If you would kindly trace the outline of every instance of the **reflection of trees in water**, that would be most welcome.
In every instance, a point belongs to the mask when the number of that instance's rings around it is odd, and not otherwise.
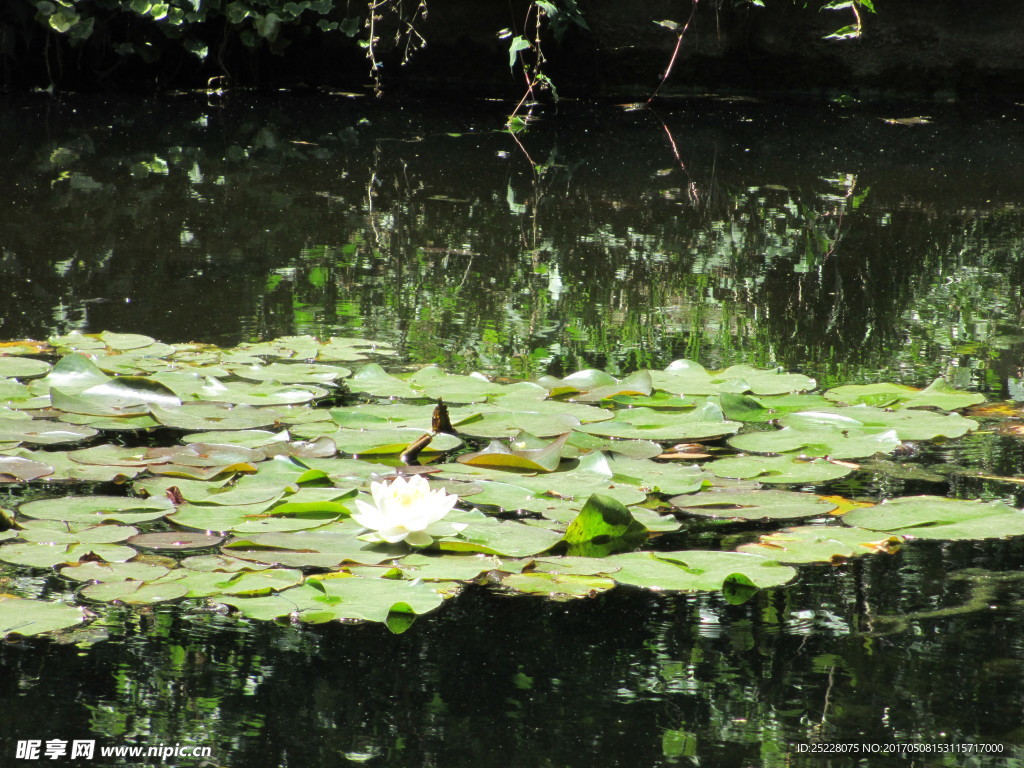
[[[487,118],[444,111],[377,112],[373,106],[339,99],[329,110],[296,99],[253,110],[240,101],[216,109],[184,98],[180,105],[133,112],[96,106],[0,123],[0,131],[37,136],[10,159],[0,236],[5,274],[17,276],[2,318],[4,336],[38,335],[75,328],[144,331],[168,340],[207,339],[223,342],[289,333],[357,333],[401,343],[412,360],[526,375],[592,366],[622,372],[688,355],[714,367],[735,362],[778,363],[833,375],[911,365],[938,375],[951,363],[982,367],[999,332],[979,324],[985,314],[997,325],[1018,313],[1010,274],[1020,274],[1020,210],[1010,208],[965,209],[963,200],[897,178],[871,160],[856,131],[874,122],[837,123],[839,135],[804,134],[745,105],[670,116],[664,124],[637,113],[547,119],[517,142],[488,129]],[[866,171],[836,173],[844,165]]]
[[[941,731],[966,742],[1011,739],[1024,682],[1024,661],[1014,625],[1001,607],[1019,598],[1019,582],[999,579],[992,608],[970,613],[930,609],[961,606],[970,591],[968,583],[946,575],[970,564],[996,572],[1018,569],[1021,555],[1010,543],[918,544],[898,556],[864,557],[842,567],[814,566],[793,586],[760,592],[744,605],[729,605],[717,594],[640,594],[623,587],[593,599],[560,604],[527,597],[507,598],[472,589],[397,637],[378,624],[305,627],[242,623],[174,607],[139,613],[111,609],[110,638],[83,651],[72,646],[6,644],[0,651],[0,688],[20,701],[0,723],[0,735],[14,739],[36,733],[43,712],[55,738],[94,736],[104,743],[190,743],[213,746],[214,762],[255,767],[336,764],[341,753],[375,753],[390,766],[480,766],[499,753],[508,765],[662,765],[665,732],[679,730],[695,735],[702,763],[775,766],[799,743],[812,740],[925,743]],[[907,616],[905,630],[877,637],[878,617]]]

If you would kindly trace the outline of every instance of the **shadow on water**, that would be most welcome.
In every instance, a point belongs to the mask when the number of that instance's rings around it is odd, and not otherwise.
[[[938,375],[1000,395],[1019,389],[1024,238],[1021,106],[990,107],[967,114],[953,106],[835,107],[696,99],[653,112],[564,104],[517,139],[502,131],[503,105],[389,107],[339,96],[265,101],[186,97],[128,107],[111,101],[10,102],[0,115],[0,268],[5,277],[0,336],[10,338],[107,329],[226,344],[287,334],[358,335],[398,343],[406,361],[523,377],[593,366],[619,372],[690,356],[708,365],[779,363],[829,382],[892,379],[919,385]],[[185,607],[110,613],[101,634],[71,635],[82,646],[24,641],[0,646],[0,765],[7,765],[16,739],[96,739],[100,745],[196,744],[211,747],[210,765],[247,766],[657,766],[1022,765],[1024,683],[1024,554],[1020,542],[917,544],[892,557],[804,569],[798,582],[734,606],[715,595],[642,594],[622,588],[590,600],[562,603],[499,596],[475,588],[398,636],[377,625],[283,626],[246,623]],[[943,461],[1002,476],[1019,473],[1020,444],[974,436],[941,451]],[[861,744],[999,744],[1000,754],[810,754],[798,748],[813,742]],[[879,479],[874,495],[936,492],[933,478]],[[976,474],[945,476],[955,491],[990,498],[1007,494]],[[139,758],[106,758],[85,764],[145,765]],[[17,573],[3,573],[2,591],[17,590]],[[927,122],[885,122],[925,114]]]

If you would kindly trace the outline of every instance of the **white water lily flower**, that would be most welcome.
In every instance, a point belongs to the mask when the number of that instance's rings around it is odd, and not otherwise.
[[[357,499],[355,503],[358,511],[352,514],[352,519],[372,532],[359,538],[371,541],[394,543],[405,541],[413,546],[420,547],[431,545],[433,537],[451,535],[467,527],[465,523],[441,522],[459,498],[440,489],[431,490],[426,479],[419,474],[409,478],[398,477],[390,483],[376,482],[371,484],[372,504]]]

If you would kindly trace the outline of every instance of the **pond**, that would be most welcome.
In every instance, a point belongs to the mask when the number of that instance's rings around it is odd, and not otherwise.
[[[1022,282],[1024,278],[1024,107],[1014,104],[830,104],[705,97],[644,109],[562,102],[517,136],[501,131],[507,104],[383,103],[339,93],[308,95],[183,94],[156,101],[26,99],[7,102],[0,116],[0,273],[6,275],[0,337],[43,339],[75,331],[147,334],[166,343],[206,342],[226,347],[284,336],[355,337],[393,345],[392,371],[435,363],[454,374],[480,371],[502,382],[599,368],[619,378],[687,357],[715,370],[732,365],[777,366],[815,378],[820,388],[887,381],[923,388],[937,377],[993,400],[1024,399]],[[1016,766],[1024,763],[1024,538],[907,542],[897,553],[800,566],[797,579],[734,602],[721,592],[659,592],[621,587],[582,600],[554,601],[473,586],[397,635],[380,623],[271,623],[238,618],[196,603],[96,608],[102,617],[73,634],[7,641],[0,647],[0,765],[30,764],[15,755],[19,740],[93,740],[101,746],[210,747],[209,757],[55,759],[57,765],[374,766],[755,766],[826,765]],[[1010,421],[940,444],[921,442],[906,460],[876,463],[816,490],[867,502],[923,494],[1024,504],[1023,451]],[[688,527],[689,544],[728,550],[776,527],[750,523]],[[69,589],[53,572],[3,566],[0,591],[29,598]],[[17,507],[23,490],[9,483],[0,506]]]

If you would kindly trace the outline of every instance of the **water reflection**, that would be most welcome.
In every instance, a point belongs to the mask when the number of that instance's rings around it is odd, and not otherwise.
[[[503,114],[435,105],[399,110],[343,99],[252,101],[236,96],[218,105],[185,97],[138,107],[96,102],[15,102],[0,114],[0,268],[5,276],[0,337],[108,329],[222,343],[294,333],[355,334],[399,343],[407,361],[525,376],[596,366],[619,372],[690,356],[708,365],[781,363],[827,380],[891,377],[919,384],[938,374],[997,393],[1019,384],[1024,180],[1013,168],[1021,158],[1020,109],[967,115],[935,108],[930,125],[893,126],[871,111],[697,100],[659,114],[564,106],[518,140],[494,130]],[[358,764],[393,766],[1021,765],[1024,680],[1022,546],[1018,541],[907,546],[898,556],[802,570],[799,582],[733,607],[714,595],[654,595],[619,589],[589,601],[554,604],[472,590],[398,637],[377,626],[268,626],[174,608],[106,613],[107,640],[79,635],[83,648],[40,641],[0,646],[0,700],[11,703],[0,723],[3,765],[18,738],[97,738],[103,743],[211,745],[216,765],[292,767]],[[1023,448],[1011,437],[974,436],[891,467],[841,492],[872,497],[951,490],[970,497],[1024,499],[997,478],[1017,474]],[[802,757],[794,747],[814,740],[897,743],[999,743],[1000,757]],[[4,592],[44,588],[4,573]]]
[[[0,162],[6,184],[0,196],[0,260],[12,280],[0,320],[4,337],[107,328],[145,332],[163,339],[222,342],[294,333],[361,334],[399,343],[412,361],[522,375],[595,366],[622,371],[689,355],[712,367],[738,361],[806,369],[831,379],[886,369],[886,375],[916,381],[945,372],[960,383],[999,387],[1022,377],[1017,361],[1024,339],[1019,332],[1024,183],[1012,164],[1022,156],[1019,106],[964,116],[953,108],[934,107],[929,124],[895,125],[881,121],[884,111],[696,100],[659,113],[564,105],[519,139],[493,129],[502,122],[499,109],[423,105],[397,110],[339,96],[256,102],[239,95],[214,105],[186,96],[137,109],[114,103],[51,102],[11,104],[0,121],[0,143],[12,149]]]

